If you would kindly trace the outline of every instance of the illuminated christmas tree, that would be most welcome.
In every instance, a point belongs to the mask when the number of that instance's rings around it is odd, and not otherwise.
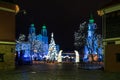
[[[56,45],[54,40],[54,36],[52,32],[51,34],[51,40],[49,46],[48,56],[48,60],[53,61],[57,60],[57,52]]]
[[[94,20],[92,16],[91,16],[89,20],[88,27],[87,35],[86,40],[86,44],[84,48],[85,52],[84,50],[84,61],[96,61],[100,60],[101,62],[102,58],[102,39],[101,35],[96,33],[97,26],[95,22],[94,24]]]
[[[87,62],[88,61],[99,61],[97,60],[102,61],[103,57],[102,50],[102,37],[99,33],[98,35],[96,31],[97,29],[97,25],[98,24],[94,23],[94,20],[91,14],[89,21],[89,22],[86,26],[86,22],[85,22],[81,24],[80,25],[78,31],[74,33],[74,38],[75,42],[74,40],[74,45],[77,49],[79,51],[80,55],[83,55],[83,61]]]

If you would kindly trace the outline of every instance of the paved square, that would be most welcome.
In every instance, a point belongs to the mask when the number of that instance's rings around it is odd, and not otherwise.
[[[72,64],[67,64],[69,63],[62,64],[46,63],[45,64],[41,63],[43,64],[27,65],[21,66],[14,70],[10,71],[0,71],[0,80],[119,80],[120,78],[120,73],[105,72],[100,70],[87,70],[79,69],[78,66],[80,65]]]

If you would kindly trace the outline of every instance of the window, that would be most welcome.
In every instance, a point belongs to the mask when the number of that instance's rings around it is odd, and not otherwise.
[[[117,53],[116,56],[116,61],[119,62],[120,62],[120,53]]]
[[[4,62],[4,54],[0,54],[0,62]]]
[[[110,13],[106,15],[106,38],[109,38],[120,37],[120,15],[118,15],[118,12],[120,14],[120,10],[118,11],[117,11]]]
[[[115,40],[114,42],[112,41],[106,43],[109,44],[115,44]]]

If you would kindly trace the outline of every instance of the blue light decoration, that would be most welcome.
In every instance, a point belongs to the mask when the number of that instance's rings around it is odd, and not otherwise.
[[[23,34],[20,35],[18,40],[16,42],[16,64],[32,64],[33,59],[34,60],[41,61],[45,59],[48,54],[49,49],[48,48],[49,46],[48,41],[47,30],[45,25],[43,25],[41,30],[41,34],[36,35],[36,31],[35,31],[36,29],[34,24],[31,24],[29,28],[29,33],[27,39],[29,40],[25,41],[25,35]],[[57,50],[59,50],[58,48]]]
[[[102,45],[102,38],[100,34],[99,35],[95,32],[97,28],[97,26],[95,22],[94,24],[94,20],[92,16],[91,17],[88,24],[88,32],[87,30],[88,35],[87,33],[86,43],[84,47],[84,54],[83,61],[86,62],[91,61],[89,62],[94,61],[102,61],[103,60]]]

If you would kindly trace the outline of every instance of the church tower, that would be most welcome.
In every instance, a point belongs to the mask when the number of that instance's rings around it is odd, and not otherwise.
[[[31,24],[29,30],[29,34],[36,33],[35,30],[34,24]]]
[[[34,24],[31,24],[29,29],[29,33],[28,40],[31,42],[35,40],[36,40],[36,31],[34,30],[36,30],[34,26]]]
[[[97,60],[101,61],[102,59],[102,50],[101,39],[102,39],[99,33],[98,35],[96,31],[97,27],[97,24],[95,23],[93,18],[91,14],[89,21],[88,26],[88,28],[87,35],[85,49],[84,57],[84,61],[91,61],[89,62],[95,61],[99,61]]]
[[[94,20],[92,15],[91,15],[89,20],[88,29],[88,37],[94,38],[93,37],[94,33],[97,27],[96,23],[94,23]]]
[[[47,36],[47,30],[45,25],[43,25],[42,28],[41,33],[43,36]]]
[[[42,40],[45,44],[48,44],[48,39],[47,34],[47,30],[45,25],[43,25],[41,30]]]

